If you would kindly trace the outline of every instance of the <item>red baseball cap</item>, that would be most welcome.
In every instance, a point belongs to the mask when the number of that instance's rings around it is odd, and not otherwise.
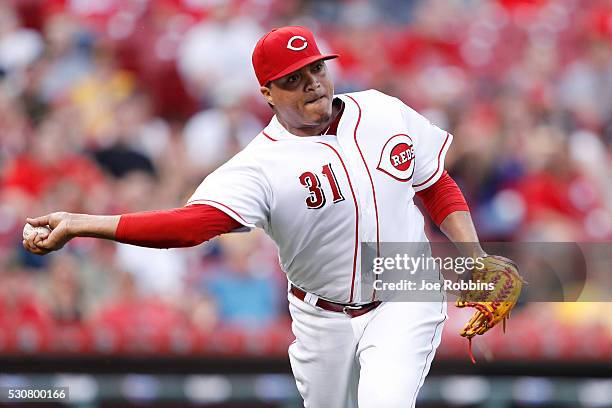
[[[259,39],[252,54],[252,61],[255,72],[260,85],[264,85],[270,81],[280,78],[309,64],[318,60],[325,60],[339,57],[339,54],[321,54],[315,41],[313,33],[305,27],[297,26],[287,26],[272,30]]]

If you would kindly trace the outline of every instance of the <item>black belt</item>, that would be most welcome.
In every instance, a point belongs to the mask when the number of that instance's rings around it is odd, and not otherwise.
[[[379,301],[374,301],[369,303],[357,305],[343,304],[329,301],[319,298],[314,305],[328,311],[341,312],[350,317],[357,317],[367,313],[376,308],[383,302]],[[290,292],[299,299],[303,301],[308,293],[292,284],[291,285]]]

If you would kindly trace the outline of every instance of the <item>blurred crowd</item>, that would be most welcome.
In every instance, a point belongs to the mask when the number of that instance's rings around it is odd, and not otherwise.
[[[612,239],[612,23],[612,2],[601,0],[427,0],[336,0],[10,0],[0,2],[0,351],[73,350],[75,342],[104,352],[122,347],[150,350],[143,338],[179,349],[196,341],[194,335],[225,331],[236,336],[278,333],[278,343],[287,346],[286,281],[278,265],[275,245],[259,232],[227,235],[193,249],[152,250],[85,238],[74,240],[61,252],[44,257],[31,256],[21,248],[21,231],[26,217],[60,210],[98,214],[115,214],[182,206],[204,177],[247,144],[267,123],[272,113],[259,95],[250,57],[256,40],[271,27],[290,24],[307,25],[321,38],[319,47],[342,54],[338,61],[328,62],[338,93],[374,88],[398,97],[455,136],[445,165],[465,193],[482,240],[607,242]],[[611,321],[584,318],[603,311],[578,305],[578,316],[605,339],[612,343]],[[571,312],[565,307],[548,310],[561,324]],[[427,231],[434,241],[442,236],[431,225]],[[56,330],[68,333],[58,346]]]

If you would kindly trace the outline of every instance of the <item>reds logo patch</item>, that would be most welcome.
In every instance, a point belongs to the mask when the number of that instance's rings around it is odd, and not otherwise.
[[[390,138],[383,147],[377,169],[387,174],[397,180],[404,182],[408,181],[412,178],[414,171],[414,146],[410,137],[405,134],[397,134]]]
[[[302,36],[297,35],[290,38],[287,44],[287,48],[291,50],[298,51],[305,49],[308,45],[307,39]],[[295,44],[299,44],[299,41],[302,41],[302,44],[298,46],[294,45],[295,40],[300,40]]]

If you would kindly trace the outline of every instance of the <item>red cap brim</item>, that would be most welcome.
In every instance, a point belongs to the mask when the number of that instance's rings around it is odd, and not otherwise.
[[[323,54],[321,55],[316,55],[308,57],[296,62],[270,78],[265,82],[273,81],[291,73],[300,69],[307,65],[319,60],[327,60],[337,58],[341,56],[338,54]]]

